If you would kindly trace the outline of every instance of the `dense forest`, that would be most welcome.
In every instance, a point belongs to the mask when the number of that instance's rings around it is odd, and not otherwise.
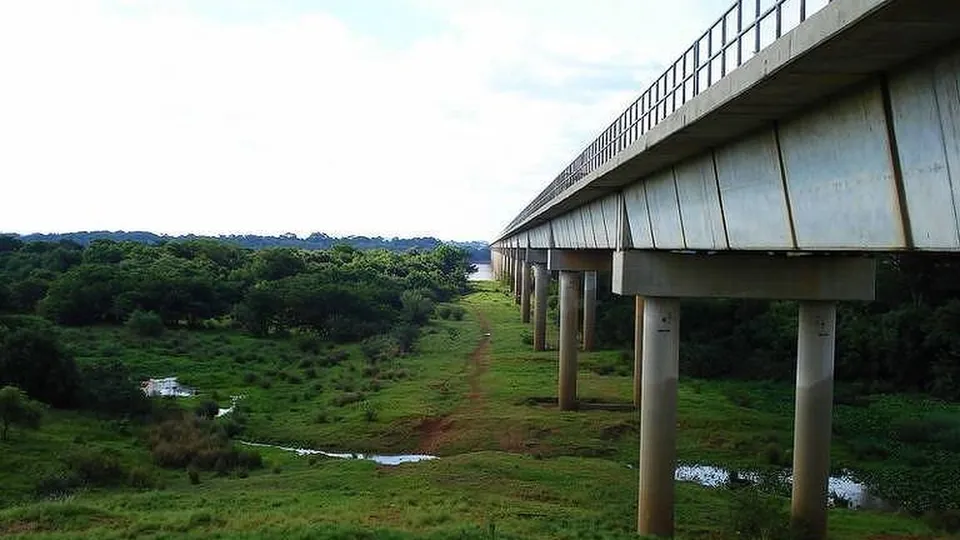
[[[337,245],[346,245],[360,250],[383,249],[391,251],[406,251],[412,249],[431,250],[443,245],[447,245],[460,248],[467,252],[471,262],[485,263],[490,261],[489,247],[486,242],[476,241],[459,242],[455,241],[445,242],[433,237],[393,238],[357,236],[335,237],[316,231],[303,239],[292,233],[275,236],[253,235],[233,235],[207,236],[190,234],[181,236],[159,235],[151,232],[135,231],[85,231],[79,232],[44,234],[38,233],[23,235],[7,234],[24,242],[59,242],[65,240],[85,246],[96,240],[111,240],[121,242],[129,241],[154,245],[171,242],[188,242],[200,240],[212,240],[244,248],[259,249],[275,247],[284,247],[311,250],[322,250],[329,249]]]
[[[247,249],[212,240],[191,240],[152,245],[129,241],[95,240],[86,246],[71,242],[25,242],[13,237],[0,237],[0,385],[16,385],[33,398],[55,406],[67,407],[97,401],[98,396],[81,393],[81,388],[117,367],[88,366],[91,376],[83,376],[57,340],[53,325],[126,325],[138,334],[155,334],[172,327],[197,328],[231,326],[254,336],[292,335],[320,343],[342,343],[377,338],[381,344],[403,350],[409,348],[434,310],[434,303],[451,300],[467,289],[467,276],[472,268],[465,250],[443,245],[429,251],[390,252],[385,250],[361,251],[345,245],[311,251],[288,248]]]
[[[886,256],[879,259],[875,302],[841,302],[838,312],[838,337],[835,368],[837,380],[851,383],[865,392],[922,392],[953,400],[960,400],[960,259],[949,255],[912,253]],[[795,378],[797,303],[787,301],[730,300],[691,300],[682,302],[681,345],[681,375],[696,377],[779,380],[789,381]],[[604,347],[631,347],[633,338],[633,299],[620,297],[610,292],[609,280],[600,279],[597,329],[598,339]]]

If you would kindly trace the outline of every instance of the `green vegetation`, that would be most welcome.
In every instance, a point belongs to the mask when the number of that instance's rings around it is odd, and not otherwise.
[[[624,348],[581,354],[578,413],[555,409],[556,352],[533,353],[512,299],[494,284],[483,283],[461,298],[463,258],[445,267],[439,254],[384,255],[342,250],[308,256],[300,252],[246,253],[223,256],[237,267],[210,282],[233,291],[201,308],[185,300],[180,316],[168,304],[124,303],[119,298],[150,298],[112,289],[110,306],[90,323],[57,328],[36,317],[9,314],[0,319],[0,381],[33,393],[51,372],[68,373],[74,382],[71,400],[45,410],[40,430],[17,430],[0,445],[0,535],[36,538],[103,537],[348,538],[635,538],[638,416],[631,408],[632,354]],[[960,405],[914,394],[885,392],[851,379],[837,386],[832,457],[836,470],[851,470],[879,496],[904,505],[897,513],[839,508],[830,511],[831,539],[895,536],[932,537],[957,528],[960,494]],[[685,373],[679,388],[678,453],[681,462],[774,474],[790,464],[794,391],[790,382],[692,378]],[[682,481],[677,487],[677,525],[679,538],[786,538],[789,503],[783,486],[708,488]],[[243,441],[368,454],[430,453],[441,459],[392,467],[245,445]],[[145,398],[136,386],[144,378],[174,376],[198,393],[186,398]],[[43,362],[34,365],[25,344],[37,342]],[[128,256],[104,255],[121,275]],[[243,319],[241,305],[271,317]],[[53,283],[85,262],[48,275]],[[34,369],[13,376],[12,365]],[[44,250],[38,261],[60,260]],[[121,303],[129,316],[113,318]],[[233,406],[232,413],[217,417],[218,409]],[[22,246],[9,258],[23,261]],[[217,316],[199,315],[214,305]],[[547,342],[557,343],[553,324]],[[161,258],[173,257],[160,245]],[[34,305],[48,305],[45,294]]]
[[[879,256],[875,302],[843,302],[838,309],[837,327],[836,376],[839,381],[855,383],[859,391],[869,393],[920,392],[955,401],[960,400],[960,313],[960,259],[951,254],[910,253],[898,255]],[[797,303],[785,301],[736,300],[691,300],[682,302],[681,347],[681,373],[693,377],[790,381],[794,378]],[[605,348],[632,348],[634,299],[611,294],[609,280],[598,281],[598,344]]]

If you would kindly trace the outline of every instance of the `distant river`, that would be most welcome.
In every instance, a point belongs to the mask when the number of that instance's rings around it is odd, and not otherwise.
[[[475,265],[477,267],[477,271],[469,275],[468,278],[471,281],[478,281],[493,280],[492,268],[490,264],[479,263]]]

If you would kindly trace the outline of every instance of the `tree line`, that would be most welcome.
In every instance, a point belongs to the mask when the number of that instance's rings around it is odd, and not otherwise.
[[[7,235],[25,242],[58,242],[66,240],[85,246],[97,240],[129,241],[154,245],[172,242],[188,242],[200,240],[212,240],[244,248],[259,249],[278,247],[312,250],[326,250],[338,245],[345,245],[361,250],[385,249],[389,251],[432,250],[444,245],[460,248],[467,252],[472,263],[486,263],[490,261],[490,253],[488,243],[480,241],[453,241],[445,242],[433,237],[396,238],[372,237],[354,235],[342,237],[334,237],[321,232],[315,232],[302,239],[291,232],[276,236],[264,235],[231,235],[209,236],[191,234],[178,236],[164,235],[143,231],[81,231],[77,232],[44,234],[38,233],[23,235]]]

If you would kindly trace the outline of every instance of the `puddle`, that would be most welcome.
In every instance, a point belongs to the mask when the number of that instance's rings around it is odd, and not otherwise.
[[[839,499],[847,502],[850,508],[881,510],[890,510],[895,507],[872,494],[867,486],[858,480],[851,473],[845,472],[840,476],[830,476],[828,484],[828,504],[836,507]],[[730,471],[719,467],[704,465],[681,465],[676,468],[675,479],[679,481],[688,481],[709,487],[720,487],[728,484],[731,480]],[[748,472],[738,472],[734,474],[733,481],[789,490],[793,479],[789,471],[776,471],[768,473]]]
[[[404,463],[412,463],[437,459],[436,456],[415,454],[387,455],[364,454],[358,453],[343,453],[327,452],[319,450],[293,447],[288,447],[277,445],[244,441],[236,441],[241,444],[249,446],[271,448],[292,452],[300,456],[313,455],[322,455],[328,457],[340,459],[359,459],[372,461],[382,465],[398,465]]]
[[[149,379],[141,383],[141,389],[147,396],[180,397],[188,397],[196,395],[196,390],[182,385],[178,381],[177,377],[169,377],[165,378]]]

